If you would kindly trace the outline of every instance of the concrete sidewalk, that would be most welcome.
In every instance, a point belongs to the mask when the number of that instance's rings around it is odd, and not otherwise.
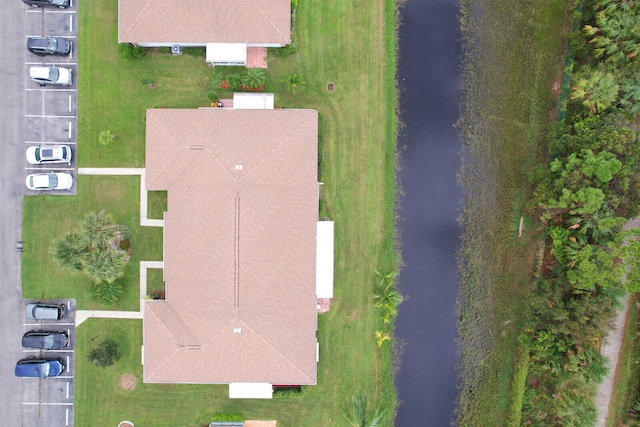
[[[614,329],[610,332],[601,348],[601,354],[608,358],[607,365],[609,372],[603,381],[598,387],[595,401],[598,415],[596,427],[606,427],[607,423],[609,408],[614,386],[614,382],[620,349],[622,344],[624,329],[629,303],[629,297],[624,300],[624,308],[618,311],[614,324]]]

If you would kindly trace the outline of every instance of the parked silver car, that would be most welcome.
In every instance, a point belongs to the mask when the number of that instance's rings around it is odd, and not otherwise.
[[[68,86],[72,84],[72,69],[53,66],[31,66],[29,74],[31,79],[41,86],[44,86],[48,84]]]
[[[31,303],[26,305],[25,316],[26,314],[27,319],[36,320],[59,320],[64,319],[66,312],[66,306],[63,304],[32,303]]]
[[[71,188],[73,184],[73,177],[68,173],[37,173],[28,175],[26,179],[26,186],[31,190],[41,191],[44,190],[67,190]]]
[[[65,163],[70,163],[72,155],[71,148],[66,145],[44,145],[40,146],[32,146],[26,149],[26,159],[31,164]]]

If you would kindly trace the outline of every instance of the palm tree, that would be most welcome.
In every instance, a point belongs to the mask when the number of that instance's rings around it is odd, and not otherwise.
[[[626,220],[624,218],[616,217],[614,212],[606,205],[597,211],[589,215],[579,216],[574,216],[568,219],[567,223],[572,231],[572,235],[576,238],[576,243],[583,245],[590,244],[603,245],[612,240],[621,229]]]
[[[243,78],[243,85],[249,88],[254,89],[261,87],[265,84],[266,80],[266,74],[263,69],[259,68],[249,68],[246,74]]]
[[[343,413],[348,422],[351,427],[377,427],[381,425],[386,413],[381,406],[377,408],[370,420],[367,415],[367,395],[362,391],[356,395],[352,395],[348,405],[344,405]]]
[[[288,74],[285,80],[287,84],[287,90],[288,90],[295,94],[295,90],[297,86],[303,86],[307,83],[303,81],[303,77],[301,73],[295,72],[291,72],[293,73]]]
[[[86,246],[80,236],[75,233],[69,233],[61,239],[55,239],[52,251],[56,264],[62,269],[67,269],[73,272],[78,272],[83,270],[84,266],[84,260],[88,253]]]
[[[90,251],[98,249],[107,249],[110,243],[115,237],[116,228],[113,224],[113,220],[112,216],[102,211],[97,214],[93,213],[87,214],[84,219],[79,225],[77,232]]]
[[[117,279],[123,276],[126,265],[124,253],[118,252],[114,249],[98,251],[92,252],[87,258],[84,267],[84,271],[94,283],[98,284],[104,282],[111,284]]]
[[[613,74],[604,71],[599,69],[593,69],[577,78],[570,97],[573,100],[579,101],[585,106],[589,108],[591,113],[600,112],[615,104],[618,98],[620,88]]]
[[[611,62],[626,63],[635,60],[640,52],[640,34],[637,30],[640,26],[640,17],[635,6],[635,2],[604,0],[600,0],[599,5],[602,9],[596,16],[596,27],[586,25],[585,32],[590,36],[596,36],[590,41],[596,45],[595,54],[599,57],[606,57],[606,60]]]

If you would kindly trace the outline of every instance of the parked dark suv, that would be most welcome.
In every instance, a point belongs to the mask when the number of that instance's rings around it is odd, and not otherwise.
[[[26,310],[25,314],[28,319],[37,320],[60,320],[65,318],[66,312],[66,306],[62,304],[31,303],[26,305]]]
[[[22,0],[24,3],[33,7],[52,6],[62,8],[68,8],[70,5],[70,0]]]
[[[68,344],[68,337],[66,332],[62,331],[53,331],[33,330],[24,334],[22,338],[22,347],[49,350],[59,350],[65,348]]]
[[[30,37],[27,41],[27,49],[31,52],[39,56],[52,55],[57,55],[64,56],[69,54],[71,49],[71,43],[68,39],[60,37]]]
[[[19,377],[24,377],[43,378],[57,376],[63,373],[65,366],[61,358],[40,358],[32,357],[18,361],[15,368],[15,375]]]

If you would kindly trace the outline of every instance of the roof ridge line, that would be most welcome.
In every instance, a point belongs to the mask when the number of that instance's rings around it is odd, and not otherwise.
[[[249,329],[265,343],[271,348],[279,355],[285,360],[299,372],[310,380],[316,381],[312,378],[305,372],[299,368],[297,364],[294,363],[277,348],[273,346],[271,342],[263,337],[258,331],[249,325],[243,320],[239,320],[241,324]]]
[[[246,173],[241,177],[239,181],[241,181],[251,174],[252,171],[257,168],[263,162],[279,149],[280,145],[281,146],[290,140],[292,135],[294,134],[308,122],[312,118],[311,115],[305,119],[296,127],[284,137],[267,153],[258,161],[257,161],[253,167],[246,171]],[[308,110],[310,111],[317,112],[317,110]]]
[[[140,19],[140,17],[143,13],[149,6],[152,0],[146,0],[146,2],[144,6],[140,10],[140,11],[132,22],[128,29],[124,32],[123,31],[123,36],[126,36]],[[118,3],[118,26],[120,22],[120,0]],[[124,40],[127,37],[123,37]]]
[[[255,0],[249,0],[254,6],[254,7],[264,18],[269,24],[280,36],[285,37],[286,37],[277,27],[268,17],[263,11],[261,7],[256,6],[256,4]],[[289,22],[289,26],[291,26],[290,20]],[[291,9],[289,12],[290,12],[291,15]],[[288,18],[291,19],[291,17]]]

